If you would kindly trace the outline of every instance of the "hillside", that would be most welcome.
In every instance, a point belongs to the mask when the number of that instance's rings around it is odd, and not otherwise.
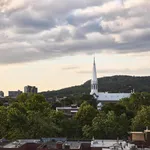
[[[118,75],[116,76],[106,77],[98,78],[99,87],[99,91],[104,92],[104,91],[111,92],[131,92],[132,89],[135,89],[136,92],[150,92],[150,76],[140,77],[132,76],[128,76]],[[77,86],[70,87],[54,91],[40,92],[46,97],[53,97],[57,96],[59,97],[73,95],[79,95],[84,94],[82,93],[89,94],[90,92],[90,80],[88,80],[88,81],[81,85]]]

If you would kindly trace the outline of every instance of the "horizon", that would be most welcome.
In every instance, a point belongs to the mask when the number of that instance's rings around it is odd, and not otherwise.
[[[150,22],[149,18],[150,8],[150,2],[146,0],[100,0],[86,0],[82,1],[78,0],[62,0],[62,2],[51,0],[49,1],[45,0],[41,1],[31,0],[15,0],[5,1],[0,2],[0,16],[1,22],[0,29],[1,33],[0,44],[0,66],[1,84],[0,91],[4,91],[5,95],[7,95],[9,91],[23,90],[24,86],[29,85],[37,86],[39,92],[57,90],[69,87],[75,85],[79,85],[91,79],[92,73],[93,55],[96,59],[97,76],[99,77],[111,76],[119,74],[134,76],[150,76],[150,44],[149,40],[150,34]]]
[[[71,85],[67,87],[63,87],[58,89],[48,90],[42,91],[38,91],[38,93],[46,92],[57,91],[64,89],[71,88],[71,87],[80,86],[86,83],[86,82],[90,82],[91,79],[87,80],[84,82],[77,85]],[[113,75],[107,76],[97,77],[97,79],[109,77],[119,76],[123,76],[134,77],[150,77],[150,76],[143,76],[145,75],[141,76],[129,75],[124,75],[126,74],[122,75],[124,74],[120,75],[122,74],[118,75]],[[25,91],[18,89],[19,90],[23,92]],[[33,85],[28,85],[31,86],[35,86]],[[9,95],[4,95],[7,96]],[[26,86],[27,86],[27,85],[26,84]],[[23,88],[24,88],[24,87],[23,86]],[[38,87],[37,86],[37,88],[38,88]],[[17,91],[17,90],[16,89],[16,91]],[[5,94],[5,93],[4,92],[4,94]]]

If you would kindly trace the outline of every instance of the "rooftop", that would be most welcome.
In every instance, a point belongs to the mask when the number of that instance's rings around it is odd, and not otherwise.
[[[150,132],[150,130],[144,130],[144,132]]]
[[[45,142],[43,143],[48,142],[50,141],[55,142],[59,141],[64,142],[68,139],[66,138],[61,137],[63,138],[55,138],[51,137],[53,138],[41,138],[42,142]]]
[[[7,144],[2,147],[4,148],[17,148],[27,143],[39,143],[40,141],[40,139],[20,139],[22,140],[18,140]]]
[[[126,98],[131,96],[131,93],[111,93],[105,92],[101,92],[99,93],[98,94],[98,100],[103,101],[118,101],[123,98]]]
[[[78,107],[56,107],[56,110],[78,110],[80,108]]]
[[[91,143],[91,147],[99,147],[108,148],[114,146],[116,144],[118,144],[124,141],[119,140],[118,141],[116,140],[93,140]]]
[[[70,147],[70,149],[80,149],[81,143],[82,142],[74,141],[68,141],[63,144],[65,145],[69,145]]]

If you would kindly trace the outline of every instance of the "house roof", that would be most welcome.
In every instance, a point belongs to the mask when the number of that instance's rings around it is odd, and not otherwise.
[[[7,144],[2,147],[4,148],[17,148],[27,143],[39,143],[40,141],[40,139],[22,139],[15,141]]]
[[[78,107],[56,107],[56,110],[78,110],[80,108]]]
[[[150,130],[146,130],[143,132],[150,132]]]
[[[123,98],[127,98],[131,96],[131,93],[111,93],[105,92],[102,92],[98,93],[98,99],[96,100],[103,101],[118,101]]]
[[[114,146],[114,144],[116,144],[124,141],[118,140],[120,141],[114,140],[95,140],[91,142],[91,147],[99,147],[108,148]]]

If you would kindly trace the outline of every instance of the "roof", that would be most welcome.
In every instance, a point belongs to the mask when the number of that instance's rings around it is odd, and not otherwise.
[[[77,113],[79,111],[77,110],[71,110],[71,113]]]
[[[150,130],[146,130],[143,132],[150,132]]]
[[[129,98],[131,95],[131,93],[111,93],[105,92],[102,92],[98,93],[98,99],[96,100],[103,101],[118,101],[123,98]]]
[[[91,147],[99,147],[108,148],[114,146],[114,144],[116,144],[124,141],[118,140],[120,141],[114,140],[95,140],[91,142]]]
[[[67,141],[67,143],[66,141],[64,145],[69,145],[70,147],[70,149],[80,149],[81,143],[82,142],[74,141]]]
[[[3,146],[3,148],[17,148],[27,143],[39,143],[40,141],[40,139],[23,139],[15,141]]]
[[[128,133],[135,134],[143,134],[143,132],[138,132],[134,131],[136,132],[130,132]]]
[[[54,141],[55,142],[60,141],[64,142],[68,139],[66,138],[56,138],[50,137],[52,138],[41,138],[41,139],[45,144],[45,142]]]
[[[56,110],[78,110],[80,108],[78,107],[56,107]]]

